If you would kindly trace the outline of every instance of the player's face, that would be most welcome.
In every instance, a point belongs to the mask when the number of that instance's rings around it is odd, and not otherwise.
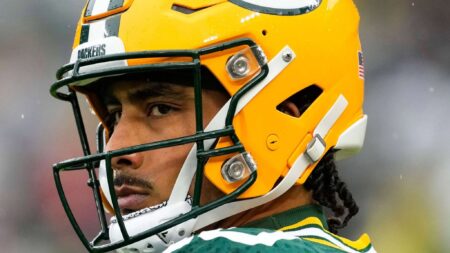
[[[107,84],[106,94],[102,95],[109,114],[109,125],[113,130],[106,146],[107,151],[120,149],[136,145],[191,135],[195,133],[195,116],[194,89],[191,87],[165,83],[157,83],[145,81],[132,81],[120,80]],[[111,164],[115,174],[114,182],[120,208],[124,214],[161,203],[169,198],[171,191],[180,169],[193,144],[177,146],[126,155],[112,158]],[[204,90],[202,94],[204,125],[207,124],[228,99],[227,95],[217,91]],[[202,202],[217,198],[220,193],[210,184],[206,182],[203,189]]]

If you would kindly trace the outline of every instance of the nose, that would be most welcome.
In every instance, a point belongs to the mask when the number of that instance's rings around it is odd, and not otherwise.
[[[131,154],[114,157],[111,160],[111,165],[114,170],[123,170],[121,171],[128,170],[135,170],[142,166],[143,160],[143,156],[139,153],[135,153]]]
[[[135,124],[125,117],[122,117],[119,121],[115,128],[106,145],[105,150],[110,151],[122,149],[143,143],[140,137],[140,129],[137,124]],[[144,156],[142,152],[138,152],[140,153],[135,153],[118,156],[111,158],[111,164],[112,168],[116,170],[135,170],[141,167],[144,160]]]

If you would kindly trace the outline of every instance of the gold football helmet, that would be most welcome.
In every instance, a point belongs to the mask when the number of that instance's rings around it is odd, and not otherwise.
[[[363,112],[363,93],[364,79],[362,55],[358,29],[359,15],[352,0],[281,0],[277,1],[227,0],[90,0],[85,7],[77,27],[70,63],[62,67],[57,74],[57,82],[50,87],[53,97],[72,103],[85,156],[61,162],[54,166],[55,179],[63,204],[72,224],[85,246],[92,252],[102,252],[120,248],[124,252],[149,252],[158,251],[206,226],[240,212],[268,202],[278,197],[295,184],[303,184],[327,150],[334,149],[338,159],[354,154],[363,146],[367,117]],[[101,103],[100,94],[90,92],[89,87],[101,78],[165,70],[192,70],[194,88],[197,92],[206,86],[204,72],[209,72],[223,87],[231,98],[207,126],[203,128],[201,110],[196,114],[196,134],[107,152],[103,152],[103,146],[108,140],[108,126],[100,124],[98,152],[91,154],[77,100],[77,93],[84,93],[101,121],[105,118],[106,111]],[[169,199],[157,208],[150,208],[127,215],[121,215],[114,190],[111,157],[178,145],[194,143],[180,172]],[[63,190],[60,172],[81,169],[88,172],[102,227],[97,237],[92,239],[86,237],[74,217]],[[200,187],[203,176],[224,193],[224,197],[204,205],[199,204]],[[298,117],[284,113],[278,106],[288,99],[296,100],[303,113]],[[188,190],[196,176],[196,190],[193,198],[186,201]],[[107,224],[104,208],[115,216]],[[305,93],[314,94],[308,103],[301,100]],[[196,105],[201,108],[201,96],[196,96]]]

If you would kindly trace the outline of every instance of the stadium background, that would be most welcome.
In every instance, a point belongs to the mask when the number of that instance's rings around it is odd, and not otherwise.
[[[442,0],[389,0],[369,1],[355,0],[361,15],[361,34],[366,60],[366,98],[365,109],[370,118],[365,146],[360,156],[339,163],[340,171],[360,206],[360,213],[341,234],[354,239],[362,232],[367,232],[379,252],[450,252],[450,162],[450,57],[449,2]],[[85,252],[70,225],[59,202],[53,182],[51,164],[80,153],[79,143],[69,105],[51,98],[48,92],[57,68],[68,61],[76,22],[84,1],[66,0],[62,1],[46,0],[34,1],[2,0],[0,7],[0,162],[0,252]]]

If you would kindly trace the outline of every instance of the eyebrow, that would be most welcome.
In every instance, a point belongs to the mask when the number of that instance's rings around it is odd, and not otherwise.
[[[189,97],[184,91],[184,89],[179,89],[173,88],[174,84],[162,83],[150,83],[139,88],[127,92],[127,100],[135,102],[142,102],[148,99],[162,97],[172,99],[179,101],[180,100],[184,100]],[[106,105],[117,104],[121,104],[117,98],[113,93],[111,89],[107,89],[109,90],[105,93],[108,95],[103,97],[103,103]]]
[[[146,100],[150,98],[162,97],[180,100],[186,98],[188,94],[185,94],[183,89],[174,89],[173,84],[161,83],[151,83],[153,84],[146,85],[138,89],[130,91],[127,95],[128,101],[137,101],[141,102]]]

